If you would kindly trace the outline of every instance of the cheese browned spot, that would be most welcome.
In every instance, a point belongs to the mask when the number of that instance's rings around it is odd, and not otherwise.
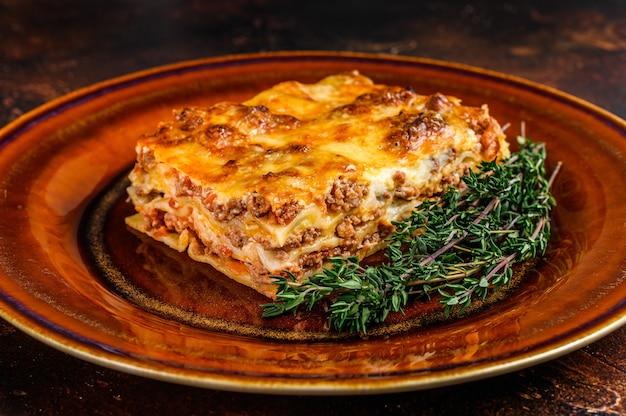
[[[269,277],[291,271],[299,280],[318,270],[331,255],[366,257],[385,246],[385,238],[393,232],[392,222],[406,218],[423,199],[436,196],[449,186],[462,186],[461,177],[482,161],[507,157],[509,150],[500,126],[489,114],[487,106],[475,107],[463,106],[459,99],[440,94],[420,95],[410,88],[381,85],[355,71],[327,77],[316,83],[283,82],[242,103],[220,103],[208,108],[191,107],[174,111],[174,119],[159,124],[154,134],[140,138],[136,146],[137,161],[130,175],[131,185],[127,191],[138,213],[126,219],[129,225],[180,251],[186,251],[193,259],[210,264],[228,276],[270,297],[275,297],[275,287]]]

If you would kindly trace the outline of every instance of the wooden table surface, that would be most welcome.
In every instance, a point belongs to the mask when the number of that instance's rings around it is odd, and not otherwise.
[[[195,0],[94,1],[60,0],[49,2],[30,0],[0,0],[0,125],[4,125],[37,106],[80,87],[123,74],[177,61],[227,54],[283,50],[338,50],[396,54],[454,61],[521,76],[568,92],[626,118],[626,1],[591,1],[418,1],[321,0],[297,3],[286,0],[239,0],[206,2]],[[56,414],[70,415],[179,414],[275,415],[296,413],[301,415],[516,414],[626,414],[626,328],[622,328],[591,345],[550,362],[502,376],[445,388],[396,394],[349,397],[307,397],[271,396],[215,391],[164,383],[106,369],[63,354],[25,335],[4,321],[0,321],[0,415]]]

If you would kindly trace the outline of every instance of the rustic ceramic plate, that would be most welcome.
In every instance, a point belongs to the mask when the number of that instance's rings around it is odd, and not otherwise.
[[[429,388],[492,376],[543,362],[583,346],[626,323],[626,122],[598,108],[555,90],[509,76],[453,64],[409,58],[335,53],[279,53],[225,57],[182,63],[133,74],[89,87],[54,101],[18,119],[0,131],[0,315],[20,329],[57,349],[104,366],[160,380],[218,389],[285,394],[349,394],[390,392]],[[382,83],[412,86],[421,93],[441,92],[461,97],[466,104],[488,103],[494,116],[503,123],[510,123],[509,136],[516,136],[523,121],[530,138],[547,143],[550,168],[558,161],[565,163],[554,188],[558,205],[554,213],[554,235],[548,255],[515,291],[498,303],[469,317],[366,340],[289,341],[259,338],[253,333],[231,333],[227,321],[242,319],[248,327],[264,324],[254,320],[255,306],[236,305],[244,318],[191,304],[217,292],[236,303],[238,288],[218,280],[194,290],[175,276],[198,276],[199,272],[183,260],[153,251],[117,222],[122,208],[101,202],[133,162],[135,138],[154,129],[159,120],[170,117],[172,108],[189,105],[205,105],[224,100],[241,100],[283,79],[314,81],[327,74],[354,68]],[[104,248],[114,248],[106,266],[94,266],[93,241],[84,238],[85,223],[104,216],[99,240]],[[137,301],[102,272],[109,268],[136,287],[145,301]],[[223,329],[176,315],[183,310],[194,316],[215,314],[209,323],[226,323]],[[176,305],[172,315],[151,308],[147,298],[161,305]],[[151,273],[159,279],[143,279]]]

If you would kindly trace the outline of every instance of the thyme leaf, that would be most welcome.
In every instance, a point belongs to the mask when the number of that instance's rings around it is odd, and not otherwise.
[[[401,312],[411,298],[438,296],[446,315],[462,313],[474,299],[485,299],[489,293],[508,285],[513,275],[512,264],[545,254],[550,233],[549,213],[556,204],[550,190],[560,164],[555,169],[550,178],[546,178],[544,164],[546,156],[545,145],[523,137],[518,137],[519,151],[500,163],[493,161],[482,163],[476,171],[471,171],[463,177],[466,187],[462,190],[450,187],[438,199],[423,201],[407,219],[394,223],[395,231],[391,236],[384,254],[386,259],[379,265],[361,265],[356,257],[331,257],[325,269],[298,283],[293,274],[288,273],[284,276],[273,276],[273,283],[277,285],[277,301],[262,305],[264,318],[295,312],[302,307],[309,309],[321,302],[325,302],[330,328],[334,330],[365,333],[372,325],[384,322],[390,312]]]

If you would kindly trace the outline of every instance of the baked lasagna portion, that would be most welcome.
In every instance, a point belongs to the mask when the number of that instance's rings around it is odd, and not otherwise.
[[[128,194],[138,213],[126,219],[129,226],[188,255],[195,260],[208,263],[229,277],[270,297],[275,297],[276,286],[271,283],[271,276],[290,272],[299,279],[319,270],[329,257],[354,255],[363,258],[384,247],[386,238],[395,230],[392,222],[402,220],[425,198],[436,197],[449,186],[463,186],[461,177],[483,161],[507,157],[508,146],[500,126],[489,114],[487,106],[473,107],[462,105],[459,99],[441,94],[420,95],[411,88],[381,85],[355,71],[329,76],[312,85],[291,81],[278,84],[243,103],[223,102],[208,108],[193,107],[175,110],[173,119],[159,124],[154,134],[140,138],[136,146],[137,160],[131,173]]]

